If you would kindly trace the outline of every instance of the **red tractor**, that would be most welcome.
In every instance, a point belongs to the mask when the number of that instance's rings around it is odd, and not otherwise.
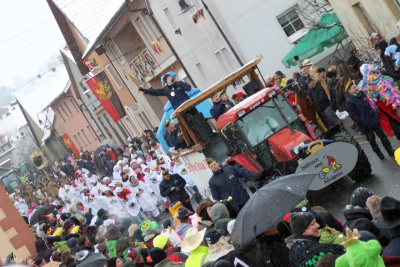
[[[335,126],[324,133],[318,130],[316,126],[306,121],[303,115],[298,115],[289,104],[280,90],[273,88],[260,89],[262,84],[255,71],[260,60],[256,59],[208,89],[195,98],[187,101],[176,110],[172,117],[178,119],[178,124],[187,143],[192,146],[192,151],[202,151],[206,157],[226,152],[228,164],[239,164],[246,168],[263,174],[263,184],[279,176],[302,172],[320,173],[320,185],[311,188],[318,190],[347,175],[356,181],[360,181],[368,177],[371,173],[371,166],[365,153],[353,137],[340,125]],[[244,77],[248,77],[252,90],[256,92],[221,115],[216,122],[214,131],[210,128],[206,118],[200,113],[193,112],[193,108],[200,102],[210,98],[211,96]]]

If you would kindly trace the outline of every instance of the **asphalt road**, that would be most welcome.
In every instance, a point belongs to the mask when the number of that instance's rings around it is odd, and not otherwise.
[[[371,147],[364,137],[360,133],[353,131],[350,127],[351,123],[346,118],[345,123],[345,128],[356,138],[368,157],[372,167],[372,175],[362,182],[356,183],[350,177],[346,177],[319,191],[309,191],[307,196],[311,205],[318,205],[323,207],[339,219],[344,220],[343,212],[342,211],[348,203],[350,205],[351,194],[358,186],[366,187],[374,191],[375,194],[382,197],[387,196],[391,196],[400,200],[400,167],[397,163],[394,158],[389,157],[383,147],[379,140],[378,141],[382,151],[386,158],[384,160],[380,160],[372,150]],[[394,149],[400,147],[400,141],[393,137],[390,140]]]
[[[386,158],[384,160],[380,160],[372,150],[371,147],[364,137],[358,132],[351,129],[352,121],[347,118],[344,121],[345,128],[353,135],[364,150],[368,157],[372,167],[372,175],[362,182],[356,183],[349,177],[345,177],[332,184],[326,188],[318,191],[308,191],[307,198],[312,206],[321,206],[332,213],[336,217],[344,221],[343,210],[347,204],[350,204],[351,195],[354,190],[360,186],[369,188],[374,191],[375,194],[381,196],[381,197],[389,195],[400,200],[400,167],[397,163],[394,158],[389,157],[381,144],[379,139],[376,140],[380,146],[382,151]],[[400,141],[393,137],[390,140],[394,149],[400,147]],[[168,213],[163,213],[161,216],[161,222],[166,219],[170,219],[171,215]],[[193,200],[192,205],[194,209],[198,206]],[[162,227],[160,224],[160,231]]]

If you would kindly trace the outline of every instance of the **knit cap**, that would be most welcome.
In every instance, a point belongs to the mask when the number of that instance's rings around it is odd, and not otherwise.
[[[313,214],[309,212],[297,212],[295,213],[291,213],[290,216],[290,225],[294,236],[301,236],[315,218]]]
[[[369,197],[374,195],[374,192],[371,190],[367,188],[362,187],[358,187],[353,193],[351,197],[351,204],[353,207],[357,206],[361,208],[364,208],[366,205],[367,200]]]

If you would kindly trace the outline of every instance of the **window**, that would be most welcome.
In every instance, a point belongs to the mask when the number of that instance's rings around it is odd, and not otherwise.
[[[146,15],[145,18],[148,25],[150,25],[151,28],[154,35],[155,36],[158,38],[159,37],[162,35],[157,26],[154,20],[151,15]]]
[[[400,7],[399,0],[385,0],[386,4],[387,4],[388,8],[396,19],[397,20],[399,20],[400,18]]]
[[[108,45],[109,48],[111,52],[115,58],[116,59],[113,59],[118,61],[120,65],[122,65],[126,62],[125,61],[122,54],[118,49],[114,42],[111,40]]]
[[[60,107],[63,112],[63,115],[62,115],[64,118],[68,116],[68,115],[64,108],[62,104],[60,104]]]
[[[174,29],[178,29],[178,27],[170,11],[166,6],[164,9],[164,11],[165,13],[172,26]]]
[[[86,141],[85,143],[82,137],[80,132],[79,132],[77,133],[79,138],[84,145],[85,147],[86,145]]]
[[[123,86],[122,82],[120,78],[117,74],[114,69],[111,65],[107,65],[106,68],[109,73],[111,76],[113,80],[117,85],[118,89],[124,88],[123,87]]]
[[[72,113],[69,107],[65,101],[64,104],[65,105],[67,112],[68,110],[68,115],[71,115]]]
[[[79,83],[82,88],[83,92],[86,92],[88,89],[86,83],[83,83],[83,80]]]
[[[226,48],[224,47],[214,53],[216,54],[216,55],[227,75],[228,74],[232,72],[235,71],[236,67]]]
[[[123,143],[124,141],[121,137],[118,131],[114,128],[113,129],[113,125],[110,122],[109,118],[108,118],[106,113],[104,113],[103,116],[108,125],[115,131],[112,132],[114,132],[118,139],[120,143]]]
[[[140,30],[149,44],[153,43],[153,39],[150,33],[145,26],[143,22],[140,18],[137,18],[136,20],[136,24],[137,24]]]
[[[201,62],[196,62],[196,66],[199,72],[203,79],[209,83],[210,83],[210,81],[205,72],[204,71],[204,70],[201,64],[199,63]]]
[[[230,68],[232,72],[236,70],[238,67],[237,65],[233,60],[227,49],[224,46],[222,49],[221,47],[221,52],[223,56],[228,63],[228,65],[232,68]]]
[[[77,142],[81,149],[83,148],[83,147],[81,143],[77,137],[76,135],[73,135],[76,142],[76,144]]]
[[[293,7],[293,8],[281,15],[277,17],[278,21],[283,29],[285,33],[288,37],[299,31],[304,28],[304,25],[296,10],[296,7]]]
[[[358,4],[353,5],[353,9],[355,13],[367,31],[369,35],[373,33],[374,32],[379,32],[378,28],[376,27],[368,14],[360,3],[356,3]]]
[[[90,108],[91,108],[93,112],[97,110],[101,107],[101,104],[99,100],[97,99],[96,99],[92,101],[88,104]]]
[[[56,109],[60,117],[62,118],[63,122],[65,122],[65,119],[63,118],[65,118],[60,111],[61,110],[57,107]]]
[[[88,144],[92,143],[90,141],[90,140],[86,134],[84,130],[85,129],[81,129],[81,131],[83,135],[83,136]]]

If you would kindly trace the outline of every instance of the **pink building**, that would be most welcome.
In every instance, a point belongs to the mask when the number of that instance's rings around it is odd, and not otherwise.
[[[58,121],[62,126],[64,132],[59,134],[62,138],[66,146],[72,150],[74,154],[78,154],[83,151],[90,150],[88,151],[94,150],[99,146],[101,142],[99,139],[98,135],[94,130],[89,122],[89,120],[79,106],[82,104],[78,102],[71,84],[69,82],[66,88],[50,105],[53,110]]]

